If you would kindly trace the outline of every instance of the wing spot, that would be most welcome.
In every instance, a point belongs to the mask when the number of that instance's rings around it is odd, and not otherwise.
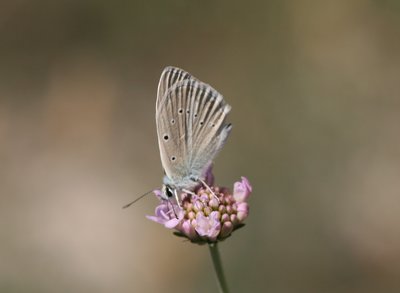
[[[196,114],[195,112],[194,117],[197,118],[198,116],[197,112]]]
[[[211,127],[215,127],[215,124],[213,123],[212,122]]]
[[[175,120],[173,118],[171,121],[171,124],[175,124]]]
[[[203,125],[205,123],[202,121],[201,120],[200,125]]]
[[[168,141],[169,137],[166,133],[163,137],[164,140],[167,141]]]
[[[175,161],[177,159],[175,158],[177,157],[173,156],[171,158],[172,161]]]
[[[181,107],[178,111],[179,114],[182,114],[183,113],[183,109]]]
[[[186,112],[188,115],[190,113],[189,109],[187,109]]]

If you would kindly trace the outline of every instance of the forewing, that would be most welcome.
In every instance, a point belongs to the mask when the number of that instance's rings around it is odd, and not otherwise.
[[[156,112],[159,107],[160,103],[161,105],[165,97],[168,90],[178,83],[186,79],[194,78],[189,74],[189,73],[182,69],[175,67],[169,66],[164,69],[162,73],[159,81],[157,95],[156,110]]]
[[[167,176],[177,184],[187,181],[189,177],[201,177],[204,170],[223,145],[228,135],[231,128],[230,124],[225,124],[225,119],[230,109],[230,107],[219,93],[210,86],[201,82],[194,78],[188,78],[180,81],[167,90],[162,101],[157,108],[157,131],[162,163]]]

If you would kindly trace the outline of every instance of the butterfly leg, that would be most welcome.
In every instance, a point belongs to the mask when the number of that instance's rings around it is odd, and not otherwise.
[[[166,201],[167,201],[167,207],[169,202],[170,205],[171,207],[170,213],[171,211],[171,209],[174,214],[176,219],[178,219],[178,217],[173,204],[171,202],[169,197]]]
[[[194,192],[186,189],[182,189],[182,191],[193,196],[196,195]]]
[[[214,197],[218,202],[219,204],[220,202],[220,201],[216,194],[212,191],[211,187],[209,186],[208,185],[205,181],[200,178],[197,178],[197,180],[201,182],[208,190]]]
[[[174,193],[176,201],[179,207],[182,209],[181,201],[178,194],[177,189],[174,189]]]

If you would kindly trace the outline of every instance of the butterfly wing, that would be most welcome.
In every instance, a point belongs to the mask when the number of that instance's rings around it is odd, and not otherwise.
[[[190,188],[193,183],[192,178],[202,178],[205,169],[225,143],[231,129],[231,125],[225,122],[226,117],[230,110],[230,106],[225,102],[222,96],[214,89],[210,86],[194,78],[189,75],[189,77],[176,82],[167,90],[162,99],[158,98],[156,116],[157,130],[162,164],[170,183],[179,188]]]
[[[194,78],[189,74],[189,73],[179,68],[168,66],[163,71],[160,78],[158,86],[157,97],[156,108],[156,112],[163,100],[165,95],[169,89],[173,87],[176,84],[186,79]]]

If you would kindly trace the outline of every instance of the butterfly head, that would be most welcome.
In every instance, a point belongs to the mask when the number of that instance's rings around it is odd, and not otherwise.
[[[172,187],[170,185],[164,184],[161,191],[162,191],[161,194],[161,198],[165,200],[170,200],[174,195],[174,191]]]

